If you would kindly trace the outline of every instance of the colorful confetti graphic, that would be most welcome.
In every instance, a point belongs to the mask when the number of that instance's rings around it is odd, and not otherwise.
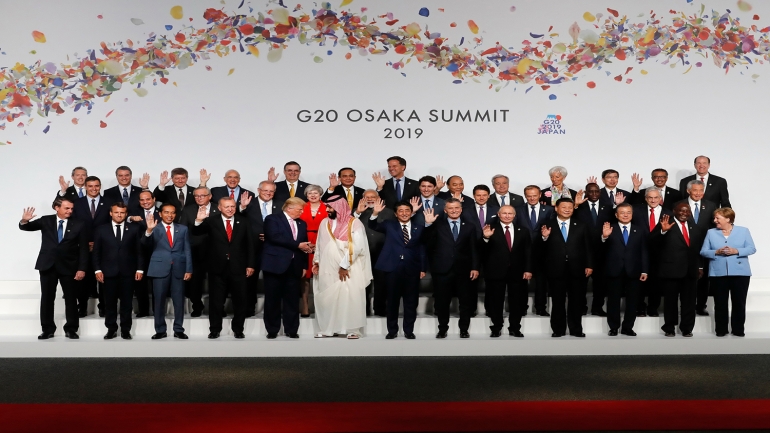
[[[411,61],[448,74],[452,83],[476,82],[496,91],[511,83],[527,85],[526,94],[536,86],[544,90],[565,82],[577,80],[582,71],[602,68],[615,61],[633,60],[640,65],[651,62],[687,68],[684,73],[709,62],[729,73],[732,68],[764,64],[770,52],[769,28],[743,23],[729,12],[706,11],[704,6],[689,13],[673,10],[630,17],[608,7],[605,14],[588,12],[566,29],[567,38],[549,28],[547,32],[533,33],[516,48],[484,43],[484,32],[472,18],[467,21],[469,44],[462,38],[455,44],[417,22],[394,17],[392,13],[367,17],[365,7],[358,13],[321,2],[319,9],[305,10],[300,4],[294,9],[279,7],[256,15],[232,14],[213,8],[205,10],[206,28],[181,27],[176,33],[161,36],[151,32],[145,41],[102,42],[99,49],[87,51],[87,55],[65,64],[39,61],[34,64],[0,68],[0,130],[13,123],[22,129],[31,123],[33,112],[41,117],[71,113],[73,124],[79,124],[73,113],[83,110],[89,113],[97,100],[107,101],[113,93],[130,88],[140,97],[148,95],[147,82],[169,84],[168,76],[174,70],[183,70],[215,55],[221,57],[236,53],[258,57],[264,52],[268,62],[280,62],[284,50],[297,43],[322,47],[330,56],[335,48],[346,50],[345,57],[387,55],[385,65],[401,72]],[[634,67],[628,67],[621,74],[606,74],[619,82],[632,83],[631,78],[623,79]],[[184,17],[182,6],[174,6],[169,13],[171,19],[180,20]],[[414,20],[431,15],[427,8],[415,8]],[[31,35],[37,43],[46,43],[45,34],[35,30]],[[742,0],[736,5],[744,13],[752,7]],[[585,85],[589,89],[596,88],[599,84],[592,80]],[[140,18],[130,18],[136,26],[145,24]],[[324,59],[316,54],[312,60],[320,64]],[[556,94],[549,93],[549,99],[556,100]],[[100,128],[108,125],[100,120]]]

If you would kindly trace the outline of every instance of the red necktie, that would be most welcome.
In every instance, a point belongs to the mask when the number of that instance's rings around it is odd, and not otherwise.
[[[505,236],[507,243],[507,244],[509,251],[512,249],[512,240],[508,225],[507,227],[506,225],[505,228]]]
[[[682,227],[681,229],[686,243],[689,248],[690,244],[690,241],[685,222],[683,222],[681,223]]]
[[[173,240],[172,235],[170,230],[171,226],[169,225],[167,226],[166,227],[166,233],[169,244],[173,249]]]
[[[231,241],[232,237],[232,228],[231,223],[229,219],[226,219],[226,230],[228,241],[229,242]]]
[[[228,196],[232,199],[234,199],[234,189],[231,189],[230,192],[230,196]]]
[[[650,232],[652,232],[656,226],[654,214],[654,208],[650,208],[649,227]]]

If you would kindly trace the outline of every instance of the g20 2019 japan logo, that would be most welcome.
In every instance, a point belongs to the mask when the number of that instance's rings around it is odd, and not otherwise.
[[[562,116],[557,114],[548,114],[541,124],[538,129],[538,134],[566,134],[566,131],[561,123]]]

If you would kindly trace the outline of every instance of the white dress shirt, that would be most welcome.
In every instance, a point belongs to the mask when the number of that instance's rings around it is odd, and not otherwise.
[[[694,219],[696,208],[700,210],[700,206],[701,202],[699,200],[698,202],[694,201],[689,197],[688,198],[688,203],[690,207],[691,212]]]

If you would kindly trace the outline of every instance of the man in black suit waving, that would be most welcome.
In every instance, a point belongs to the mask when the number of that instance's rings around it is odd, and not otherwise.
[[[135,214],[140,210],[139,199],[139,194],[143,188],[131,185],[132,177],[132,170],[126,166],[121,166],[116,169],[116,178],[118,182],[116,186],[106,189],[103,194],[107,206],[111,206],[113,203],[120,202],[126,204],[129,214]],[[145,173],[143,177],[145,185],[149,180],[149,174]]]
[[[207,269],[208,262],[207,257],[207,250],[209,246],[207,231],[198,231],[192,230],[195,225],[198,213],[201,209],[208,215],[213,216],[218,215],[219,211],[216,206],[211,206],[211,191],[206,187],[198,187],[193,192],[193,197],[197,206],[186,206],[183,211],[180,224],[184,225],[191,229],[189,233],[194,272],[190,281],[186,282],[185,289],[185,295],[191,302],[192,306],[191,317],[200,317],[204,308],[204,304],[202,298],[204,286],[208,274]],[[210,303],[213,299],[209,298]],[[224,306],[224,298],[222,302]]]
[[[274,198],[277,202],[282,203],[289,198],[298,197],[305,197],[305,189],[309,184],[298,179],[301,173],[301,166],[296,161],[290,161],[284,164],[284,171],[285,181],[277,182],[276,181],[278,177],[274,172],[274,168],[271,167],[268,173],[268,180],[275,182],[276,191]]]
[[[696,170],[696,174],[685,177],[680,181],[679,188],[683,196],[690,181],[698,180],[704,183],[704,198],[709,201],[714,203],[717,208],[724,207],[731,207],[727,182],[724,178],[714,175],[709,172],[710,166],[710,158],[702,155],[695,158],[694,162],[694,166]]]
[[[564,337],[568,326],[571,336],[585,337],[582,328],[582,311],[584,307],[587,279],[593,273],[594,254],[590,239],[591,231],[587,225],[573,217],[574,203],[571,199],[561,198],[555,203],[556,218],[541,226],[541,236],[535,243],[540,258],[545,264],[552,303],[551,319],[552,337]],[[568,298],[568,304],[565,310],[565,302]]]
[[[120,301],[120,319],[121,339],[131,339],[131,333],[132,321],[131,317],[134,282],[142,280],[144,271],[144,260],[143,249],[140,245],[143,234],[143,228],[137,224],[126,224],[127,207],[123,201],[117,201],[110,206],[111,223],[100,226],[96,230],[94,238],[94,247],[92,257],[96,280],[104,286],[104,301],[106,313],[105,322],[108,332],[103,339],[112,339],[117,337],[117,331],[118,301]]]
[[[73,169],[71,173],[72,185],[67,181],[65,179],[63,175],[59,177],[60,190],[57,194],[56,198],[66,198],[73,202],[78,198],[85,196],[86,193],[85,188],[85,180],[88,175],[86,168],[79,166]]]
[[[139,201],[140,209],[137,214],[130,215],[127,221],[130,224],[135,224],[139,226],[142,231],[146,230],[147,224],[147,220],[151,218],[155,221],[159,221],[161,218],[159,213],[156,208],[156,200],[153,193],[149,190],[143,190],[139,195]],[[153,292],[152,282],[150,278],[145,278],[134,282],[134,289],[137,302],[136,318],[147,317],[150,315],[150,296]],[[143,252],[146,258],[150,256],[151,252],[142,245]],[[145,260],[143,270],[146,272],[149,261]],[[188,205],[185,209],[191,208]]]
[[[605,186],[601,190],[600,198],[599,202],[604,206],[608,206],[614,209],[617,205],[625,201],[630,195],[630,193],[617,187],[619,179],[619,172],[613,169],[606,169],[601,174],[602,181]],[[596,179],[592,177],[593,178],[589,178],[589,183]]]
[[[649,236],[656,228],[662,215],[668,215],[673,219],[673,215],[669,210],[664,208],[660,205],[661,193],[656,187],[651,187],[644,190],[646,204],[638,204],[633,206],[633,212],[632,223],[644,229],[645,233]],[[640,284],[639,295],[637,305],[637,317],[658,317],[661,298],[660,283],[657,277],[656,267],[654,261],[650,261],[649,266],[649,271],[647,279]],[[648,255],[651,257],[656,253],[648,248]],[[647,296],[647,303],[643,300]]]
[[[507,205],[500,208],[498,212],[499,222],[484,227],[482,248],[483,266],[485,270],[486,292],[488,312],[492,322],[490,337],[500,337],[504,322],[503,315],[505,296],[507,291],[510,308],[509,321],[509,335],[520,338],[524,336],[521,332],[521,318],[527,302],[527,281],[532,278],[531,265],[532,267],[531,252],[532,239],[527,229],[523,229],[513,223],[516,213],[513,207]],[[539,199],[539,187],[536,192]]]
[[[363,198],[365,190],[354,185],[356,178],[356,171],[348,166],[339,170],[337,174],[332,173],[329,177],[329,187],[325,192],[321,198],[321,202],[326,202],[331,197],[337,195],[343,197],[348,201],[349,207],[353,210],[357,209],[359,201]]]
[[[177,218],[181,218],[182,210],[186,207],[195,207],[195,203],[192,196],[195,188],[187,184],[189,176],[188,172],[185,168],[178,167],[171,170],[171,177],[169,180],[169,173],[165,171],[161,173],[159,185],[154,189],[154,198],[162,203],[168,203],[175,206]],[[200,185],[205,186],[211,175],[203,168],[200,172]],[[170,180],[174,187],[166,186]]]
[[[44,216],[37,220],[31,221],[36,217],[34,208],[25,208],[18,229],[25,231],[42,231],[41,246],[35,267],[40,272],[41,296],[40,317],[42,332],[37,339],[48,339],[53,337],[56,327],[54,320],[54,308],[57,284],[61,284],[64,295],[66,322],[64,326],[66,338],[77,339],[79,324],[77,297],[75,282],[84,279],[89,260],[87,230],[84,223],[70,218],[74,204],[68,199],[58,198],[51,207],[56,211],[55,215]]]
[[[608,221],[614,220],[614,214],[613,205],[601,203],[602,190],[597,184],[592,182],[585,185],[585,199],[576,209],[574,213],[575,218],[583,222],[588,226],[590,231],[591,245],[594,252],[594,272],[591,277],[593,296],[590,314],[605,317],[607,313],[603,310],[606,294],[606,284],[604,272],[604,262],[603,257],[598,250],[600,247],[600,237],[603,224]],[[588,309],[586,300],[585,313]],[[577,200],[582,200],[579,196]]]
[[[241,210],[241,201],[244,194],[249,197],[253,197],[254,193],[240,186],[241,177],[238,171],[231,169],[226,172],[224,177],[225,185],[223,186],[215,187],[210,189],[212,195],[210,200],[215,203],[218,203],[221,198],[228,197],[236,201],[236,210],[239,214]]]
[[[668,171],[662,168],[657,168],[652,171],[651,176],[654,185],[650,188],[656,188],[660,194],[659,206],[668,211],[672,210],[676,202],[682,200],[682,192],[666,185],[668,178]],[[632,176],[632,181],[634,189],[627,201],[632,204],[643,204],[646,200],[646,194],[647,188],[643,189],[639,189],[642,183],[642,179],[635,172]]]
[[[555,213],[553,207],[540,203],[541,191],[539,187],[535,185],[530,185],[524,188],[524,194],[526,203],[519,206],[515,209],[514,225],[524,229],[524,233],[528,234],[533,241],[540,236],[540,227],[548,221],[554,218]],[[542,267],[542,263],[534,263],[528,272],[534,272],[533,278],[529,279],[529,285],[534,287],[534,303],[533,310],[539,316],[543,316],[548,317],[547,306],[547,282]],[[525,316],[527,307],[525,296],[524,311]]]
[[[418,182],[413,179],[407,178],[404,174],[407,163],[405,159],[399,156],[393,156],[387,159],[389,173],[392,177],[386,180],[379,172],[373,174],[372,177],[376,185],[377,192],[388,208],[393,208],[398,202],[408,202],[411,198],[420,196],[419,186]]]
[[[636,304],[638,296],[640,281],[646,281],[648,274],[647,230],[643,227],[632,223],[633,211],[632,205],[624,202],[616,206],[616,215],[617,223],[612,224],[608,222],[604,222],[601,237],[603,245],[603,254],[605,258],[605,271],[608,293],[607,321],[609,328],[608,336],[617,336],[619,328],[622,335],[637,336],[633,329],[636,316]],[[624,292],[626,296],[626,305],[622,328],[620,321],[620,302]]]
[[[449,327],[449,308],[454,292],[458,296],[460,315],[459,326],[461,338],[470,338],[468,331],[471,317],[477,301],[473,287],[473,281],[479,277],[480,259],[478,251],[480,235],[474,225],[461,219],[462,203],[458,198],[450,197],[446,202],[444,209],[445,215],[437,217],[432,224],[423,216],[422,220],[426,226],[425,231],[426,252],[429,259],[434,291],[434,309],[438,318],[438,329],[437,338],[446,338]],[[437,214],[434,208],[428,208],[424,214],[435,218]]]
[[[510,205],[514,207],[514,209],[518,206],[524,204],[524,199],[520,195],[509,192],[509,179],[507,175],[497,174],[492,179],[492,183],[495,193],[491,195],[490,202],[495,204],[498,208],[504,205]]]
[[[211,284],[209,294],[209,311],[210,331],[208,338],[213,339],[218,338],[222,329],[222,308],[227,287],[232,295],[234,315],[231,325],[234,336],[239,339],[245,338],[244,327],[247,308],[246,289],[246,279],[254,274],[255,269],[254,244],[250,225],[246,217],[236,214],[236,204],[234,199],[226,197],[220,199],[218,205],[219,215],[209,213],[202,205],[198,210],[192,231],[195,234],[204,233],[208,235],[206,242],[206,254],[207,268]]]

